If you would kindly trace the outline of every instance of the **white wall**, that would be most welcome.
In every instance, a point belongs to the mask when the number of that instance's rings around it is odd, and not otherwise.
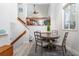
[[[8,37],[7,35],[6,38],[4,36],[2,40],[0,40],[0,44],[1,46],[7,44],[11,43],[10,42],[10,20],[14,20],[15,18],[14,19],[15,14],[12,13],[14,13],[13,9],[13,5],[12,7],[11,4],[4,3],[0,3],[0,28],[4,28],[8,33]]]
[[[49,10],[49,14],[51,18],[51,30],[57,29],[56,23],[57,11],[58,13],[57,9],[58,3],[52,3],[54,4],[50,4]]]

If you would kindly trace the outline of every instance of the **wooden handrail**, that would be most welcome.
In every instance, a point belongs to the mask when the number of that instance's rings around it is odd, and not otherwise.
[[[25,22],[18,17],[16,18],[23,24],[27,24]]]
[[[0,49],[0,56],[13,56],[13,46],[9,45],[3,45],[5,46],[1,46]]]
[[[12,42],[11,43],[10,45],[5,45],[1,47],[0,48],[0,56],[12,56],[13,54],[13,44],[15,44],[25,33],[26,35],[26,30],[24,31]]]
[[[10,45],[5,45],[1,47],[0,48],[0,56],[9,56],[13,55],[13,46],[25,33],[26,35],[26,30],[24,31],[19,35],[17,35],[19,36],[15,38],[14,41],[11,42]],[[19,18],[18,19],[21,23],[25,25],[25,22],[23,21]]]
[[[41,20],[39,19],[46,20],[44,19],[48,20],[51,18],[49,17],[26,17],[26,19],[37,20]]]
[[[17,20],[21,22],[19,23],[22,23],[29,31],[29,27],[28,29],[27,25],[23,20],[18,17],[17,16]]]
[[[26,30],[24,31],[12,42],[11,41],[11,45],[15,44],[25,33],[26,35]]]

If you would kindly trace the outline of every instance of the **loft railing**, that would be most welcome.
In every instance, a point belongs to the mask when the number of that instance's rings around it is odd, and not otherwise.
[[[30,30],[27,26],[26,24],[23,20],[18,17],[17,16],[17,20],[21,22],[19,23],[21,23],[29,30]]]
[[[27,28],[30,33],[31,31],[28,27],[27,25],[21,18],[17,17],[17,20],[21,22],[19,23],[21,23]],[[31,40],[32,36],[33,35],[29,34],[29,42]]]

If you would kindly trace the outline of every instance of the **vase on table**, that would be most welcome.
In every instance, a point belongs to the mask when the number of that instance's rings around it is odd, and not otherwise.
[[[50,22],[49,20],[47,27],[47,31],[50,31]]]

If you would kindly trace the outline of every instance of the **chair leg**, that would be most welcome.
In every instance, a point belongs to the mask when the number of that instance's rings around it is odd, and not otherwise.
[[[35,45],[35,54],[37,51],[37,42]]]
[[[41,46],[41,57],[43,54],[43,48]]]
[[[63,56],[67,55],[66,54],[65,47],[62,47]]]
[[[43,43],[41,43],[41,57],[43,54]]]
[[[65,52],[67,52],[66,47],[65,48]]]

